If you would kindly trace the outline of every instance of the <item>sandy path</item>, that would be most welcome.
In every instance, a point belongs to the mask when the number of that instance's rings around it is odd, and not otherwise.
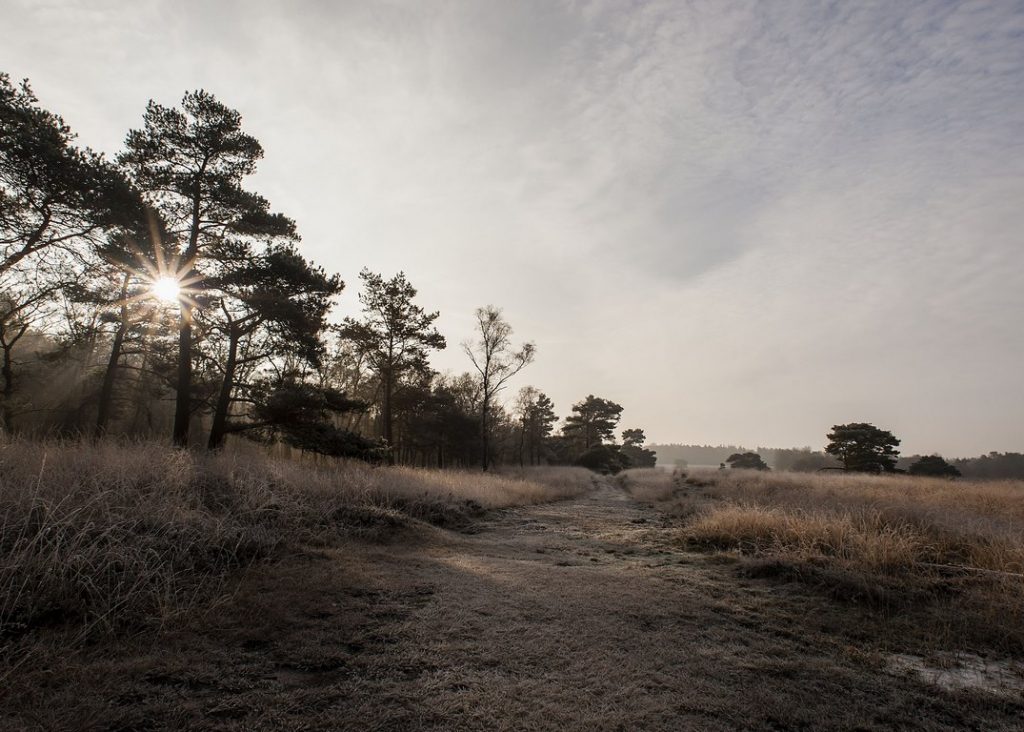
[[[915,679],[892,675],[838,626],[829,602],[793,587],[740,578],[733,565],[674,547],[672,527],[657,513],[604,484],[584,499],[496,512],[467,535],[432,529],[416,540],[334,549],[254,573],[246,580],[235,604],[214,617],[200,630],[164,637],[156,648],[128,647],[113,660],[97,660],[82,671],[93,702],[83,703],[81,689],[64,691],[100,729],[503,729],[514,730],[845,729],[1017,729],[1024,723],[1020,702],[940,692]],[[58,710],[40,718],[58,727],[66,719]]]

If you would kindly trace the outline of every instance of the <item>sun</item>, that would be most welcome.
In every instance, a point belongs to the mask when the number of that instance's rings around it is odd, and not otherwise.
[[[153,281],[151,288],[152,295],[163,302],[170,303],[178,303],[181,290],[178,280],[172,277],[164,276]]]

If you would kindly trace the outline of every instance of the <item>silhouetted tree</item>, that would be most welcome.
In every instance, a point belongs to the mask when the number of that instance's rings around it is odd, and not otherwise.
[[[736,453],[728,457],[726,461],[732,469],[738,469],[769,470],[769,466],[764,462],[758,453],[749,452],[743,453]]]
[[[502,316],[501,310],[491,305],[476,309],[477,335],[474,340],[464,342],[462,346],[479,375],[481,400],[480,423],[481,427],[482,469],[486,472],[490,463],[489,447],[491,412],[496,395],[506,386],[507,382],[535,358],[535,344],[527,342],[517,348],[513,347],[511,340],[512,328]]]
[[[395,444],[393,405],[394,392],[400,380],[408,373],[424,373],[430,370],[427,357],[430,350],[440,350],[446,348],[446,340],[434,327],[434,322],[439,316],[438,312],[428,313],[412,302],[418,292],[408,281],[402,271],[387,281],[380,275],[365,269],[359,274],[365,288],[359,297],[363,307],[363,319],[346,318],[340,330],[342,337],[350,340],[365,357],[370,367],[380,378],[382,390],[382,404],[381,417],[383,437],[388,446],[393,449]],[[394,461],[393,453],[388,459]]]
[[[550,398],[535,388],[528,386],[520,390],[516,406],[516,415],[519,425],[519,461],[522,466],[528,459],[530,465],[540,464],[546,443],[550,437],[558,418],[554,412],[554,405]]]
[[[256,139],[241,131],[241,115],[202,90],[185,94],[180,109],[165,107],[151,100],[146,109],[143,129],[128,132],[125,151],[118,159],[151,204],[159,211],[172,237],[184,246],[174,261],[166,263],[167,274],[178,279],[183,286],[178,331],[179,344],[177,362],[175,416],[172,437],[176,445],[187,445],[192,407],[193,313],[207,304],[204,280],[210,262],[231,251],[231,245],[242,240],[297,239],[293,221],[280,214],[271,213],[268,200],[241,187],[243,179],[252,174],[264,152]]]
[[[333,457],[351,457],[377,462],[385,457],[385,446],[335,425],[334,420],[339,415],[364,408],[362,403],[350,399],[343,393],[299,380],[291,373],[282,377],[269,379],[254,385],[250,392],[251,411],[247,418],[231,421],[225,427],[225,431],[231,433],[244,433],[251,437],[266,440],[280,439],[285,443],[299,449]]]
[[[0,294],[0,344],[3,350],[3,385],[0,394],[0,419],[7,430],[12,428],[15,367],[14,351],[28,331],[52,317],[51,307],[58,294],[81,284],[83,273],[82,261],[91,246],[112,231],[143,228],[146,214],[141,198],[121,173],[99,154],[73,146],[74,135],[59,116],[40,108],[27,82],[14,87],[6,74],[0,74]]]
[[[25,261],[54,250],[75,252],[84,241],[101,239],[106,232],[120,228],[138,229],[146,217],[141,198],[120,172],[100,155],[88,149],[80,150],[73,145],[74,136],[61,117],[40,108],[27,82],[18,87],[11,84],[7,74],[0,73],[0,233],[0,275],[7,273]]]
[[[585,400],[572,406],[572,413],[567,417],[563,432],[566,436],[578,440],[584,452],[606,440],[612,441],[623,407],[609,400],[588,395]]]
[[[236,255],[227,263],[221,262],[221,272],[208,278],[210,286],[220,293],[216,307],[210,310],[218,315],[215,327],[225,342],[225,355],[220,389],[214,409],[208,444],[209,450],[221,447],[227,434],[228,418],[239,368],[259,364],[277,353],[287,351],[292,357],[317,366],[324,349],[321,335],[326,327],[326,317],[333,297],[342,291],[343,284],[337,276],[329,276],[321,269],[310,264],[290,246],[276,245],[257,255],[240,242]]]
[[[930,456],[923,456],[909,466],[908,471],[910,475],[938,477],[960,477],[961,473],[956,467],[948,463],[941,456],[935,455]]]
[[[901,442],[890,432],[879,428],[869,423],[851,423],[843,425],[835,425],[827,436],[829,443],[825,448],[826,452],[837,457],[842,462],[844,470],[869,473],[894,472],[898,456],[896,448]]]
[[[655,467],[657,462],[657,456],[655,451],[644,448],[646,438],[643,430],[638,428],[623,430],[622,437],[622,446],[621,451],[629,462],[629,466],[635,468]]]

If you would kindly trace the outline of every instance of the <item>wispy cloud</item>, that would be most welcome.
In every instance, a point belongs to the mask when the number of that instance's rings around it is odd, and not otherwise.
[[[504,306],[522,336],[537,339],[541,358],[528,378],[551,392],[562,409],[591,390],[625,402],[629,418],[660,439],[815,444],[836,419],[873,419],[898,429],[910,449],[962,453],[1023,447],[1024,393],[1017,374],[1024,352],[1018,324],[1024,301],[1024,3],[691,2],[353,3],[148,3],[8,2],[0,68],[32,78],[44,102],[63,112],[85,139],[113,152],[150,95],[170,104],[187,88],[206,87],[240,110],[268,152],[257,183],[274,203],[298,219],[308,250],[351,280],[360,267],[408,271],[455,340],[466,331],[473,306],[493,301]],[[453,351],[439,365],[463,368]]]

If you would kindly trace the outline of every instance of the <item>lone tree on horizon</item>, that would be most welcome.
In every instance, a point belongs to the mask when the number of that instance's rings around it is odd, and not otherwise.
[[[829,442],[824,451],[835,456],[842,462],[844,470],[854,472],[866,472],[870,473],[895,472],[899,454],[897,448],[901,441],[889,431],[883,430],[869,423],[851,423],[842,425],[835,425],[827,436]]]
[[[737,469],[746,469],[766,471],[770,470],[769,466],[765,463],[759,454],[755,452],[746,452],[742,453],[735,453],[729,456],[725,462],[729,464],[730,468]]]

